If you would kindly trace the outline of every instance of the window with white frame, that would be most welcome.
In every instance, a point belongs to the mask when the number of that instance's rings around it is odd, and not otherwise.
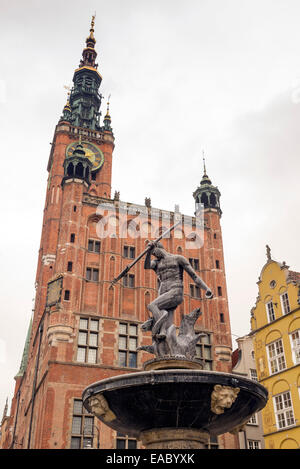
[[[136,351],[138,344],[138,330],[136,324],[120,323],[119,326],[119,366],[124,367],[137,368],[137,351]]]
[[[257,413],[256,413],[254,414],[253,414],[247,423],[247,424],[252,425],[258,425]]]
[[[273,397],[274,406],[276,418],[277,428],[278,430],[292,426],[295,424],[294,416],[290,391],[286,391]]]
[[[294,364],[299,364],[300,362],[300,329],[298,329],[290,334],[291,345],[292,349],[292,353]]]
[[[269,362],[270,373],[273,374],[278,372],[281,371],[286,368],[286,365],[284,353],[283,344],[281,339],[278,340],[268,345],[267,347]]]
[[[94,424],[94,416],[88,413],[88,412],[83,406],[82,399],[75,399],[73,403],[72,427],[71,430],[71,449],[83,449],[92,448],[93,444]]]
[[[247,441],[248,447],[248,449],[261,449],[261,444],[259,440],[249,440]]]
[[[290,311],[290,306],[289,302],[288,293],[286,292],[280,296],[281,300],[281,302],[283,314],[288,314],[291,310]]]
[[[195,359],[201,361],[202,361],[204,369],[207,370],[212,370],[213,368],[212,344],[212,338],[211,334],[207,333],[206,335],[200,338],[198,343],[196,346],[196,354]]]
[[[275,315],[273,302],[271,301],[267,303],[266,302],[266,307],[268,319],[269,322],[273,322],[275,319]]]
[[[76,361],[83,363],[97,363],[98,357],[98,348],[99,320],[92,318],[80,318],[79,323],[78,339],[77,348],[77,354]]]
[[[250,377],[252,380],[256,380],[256,381],[258,380],[257,375],[257,370],[255,369],[250,369]]]

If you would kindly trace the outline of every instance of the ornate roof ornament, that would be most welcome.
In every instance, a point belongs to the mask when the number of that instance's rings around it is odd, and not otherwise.
[[[269,246],[267,244],[266,247],[266,253],[268,261],[271,261],[272,260],[271,255],[271,250]]]

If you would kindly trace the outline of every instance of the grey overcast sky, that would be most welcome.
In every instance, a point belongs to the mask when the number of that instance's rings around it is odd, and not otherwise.
[[[286,262],[293,270],[300,270],[299,232],[300,76],[300,0],[122,0],[60,0],[42,1],[0,0],[0,61],[1,235],[0,252],[1,257],[0,400],[0,415],[7,395],[11,401],[14,387],[14,377],[18,370],[31,313],[47,176],[46,168],[54,129],[66,100],[64,85],[70,85],[89,31],[91,16],[96,11],[95,31],[99,70],[103,77],[101,91],[105,98],[111,93],[111,114],[116,143],[114,154],[113,190],[120,190],[122,200],[143,203],[145,196],[151,197],[153,206],[171,210],[178,204],[182,213],[193,214],[194,206],[192,194],[202,178],[202,151],[205,151],[208,174],[221,191],[222,223],[231,323],[233,339],[250,331],[250,309],[256,303],[258,274],[266,260],[265,244],[271,245],[273,259]]]

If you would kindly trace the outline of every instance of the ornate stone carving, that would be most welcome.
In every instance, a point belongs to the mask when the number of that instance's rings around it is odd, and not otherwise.
[[[230,408],[235,401],[240,390],[239,388],[233,388],[229,386],[223,386],[218,384],[214,386],[214,390],[211,396],[211,411],[218,415],[223,414],[225,409]]]
[[[63,282],[63,278],[64,277],[60,276],[59,277],[54,279],[49,282],[48,281],[47,292],[46,306],[51,306],[56,304],[60,302]]]
[[[116,419],[116,416],[112,410],[110,409],[106,399],[105,398],[102,394],[98,394],[96,395],[91,397],[88,402],[90,408],[92,413],[104,420],[104,422],[110,422]]]

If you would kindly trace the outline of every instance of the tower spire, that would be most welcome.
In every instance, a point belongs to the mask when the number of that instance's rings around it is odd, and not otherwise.
[[[86,40],[86,47],[83,49],[82,56],[79,66],[74,73],[73,82],[74,84],[70,95],[69,104],[71,108],[71,117],[67,116],[69,121],[73,126],[88,128],[94,130],[100,130],[100,109],[102,96],[99,92],[99,88],[103,79],[97,69],[99,65],[95,63],[97,55],[95,48],[96,39],[94,35],[95,15],[93,15],[91,22],[89,35]]]
[[[95,69],[99,66],[95,62],[97,55],[97,53],[95,49],[96,40],[94,35],[95,15],[92,16],[92,17],[90,29],[90,33],[86,40],[86,46],[83,51],[82,56],[82,58],[80,62],[79,67],[85,67],[83,66],[91,67]]]
[[[204,150],[202,151],[203,157],[203,161],[204,173],[205,177],[207,175],[206,170],[206,165],[205,161]]]

